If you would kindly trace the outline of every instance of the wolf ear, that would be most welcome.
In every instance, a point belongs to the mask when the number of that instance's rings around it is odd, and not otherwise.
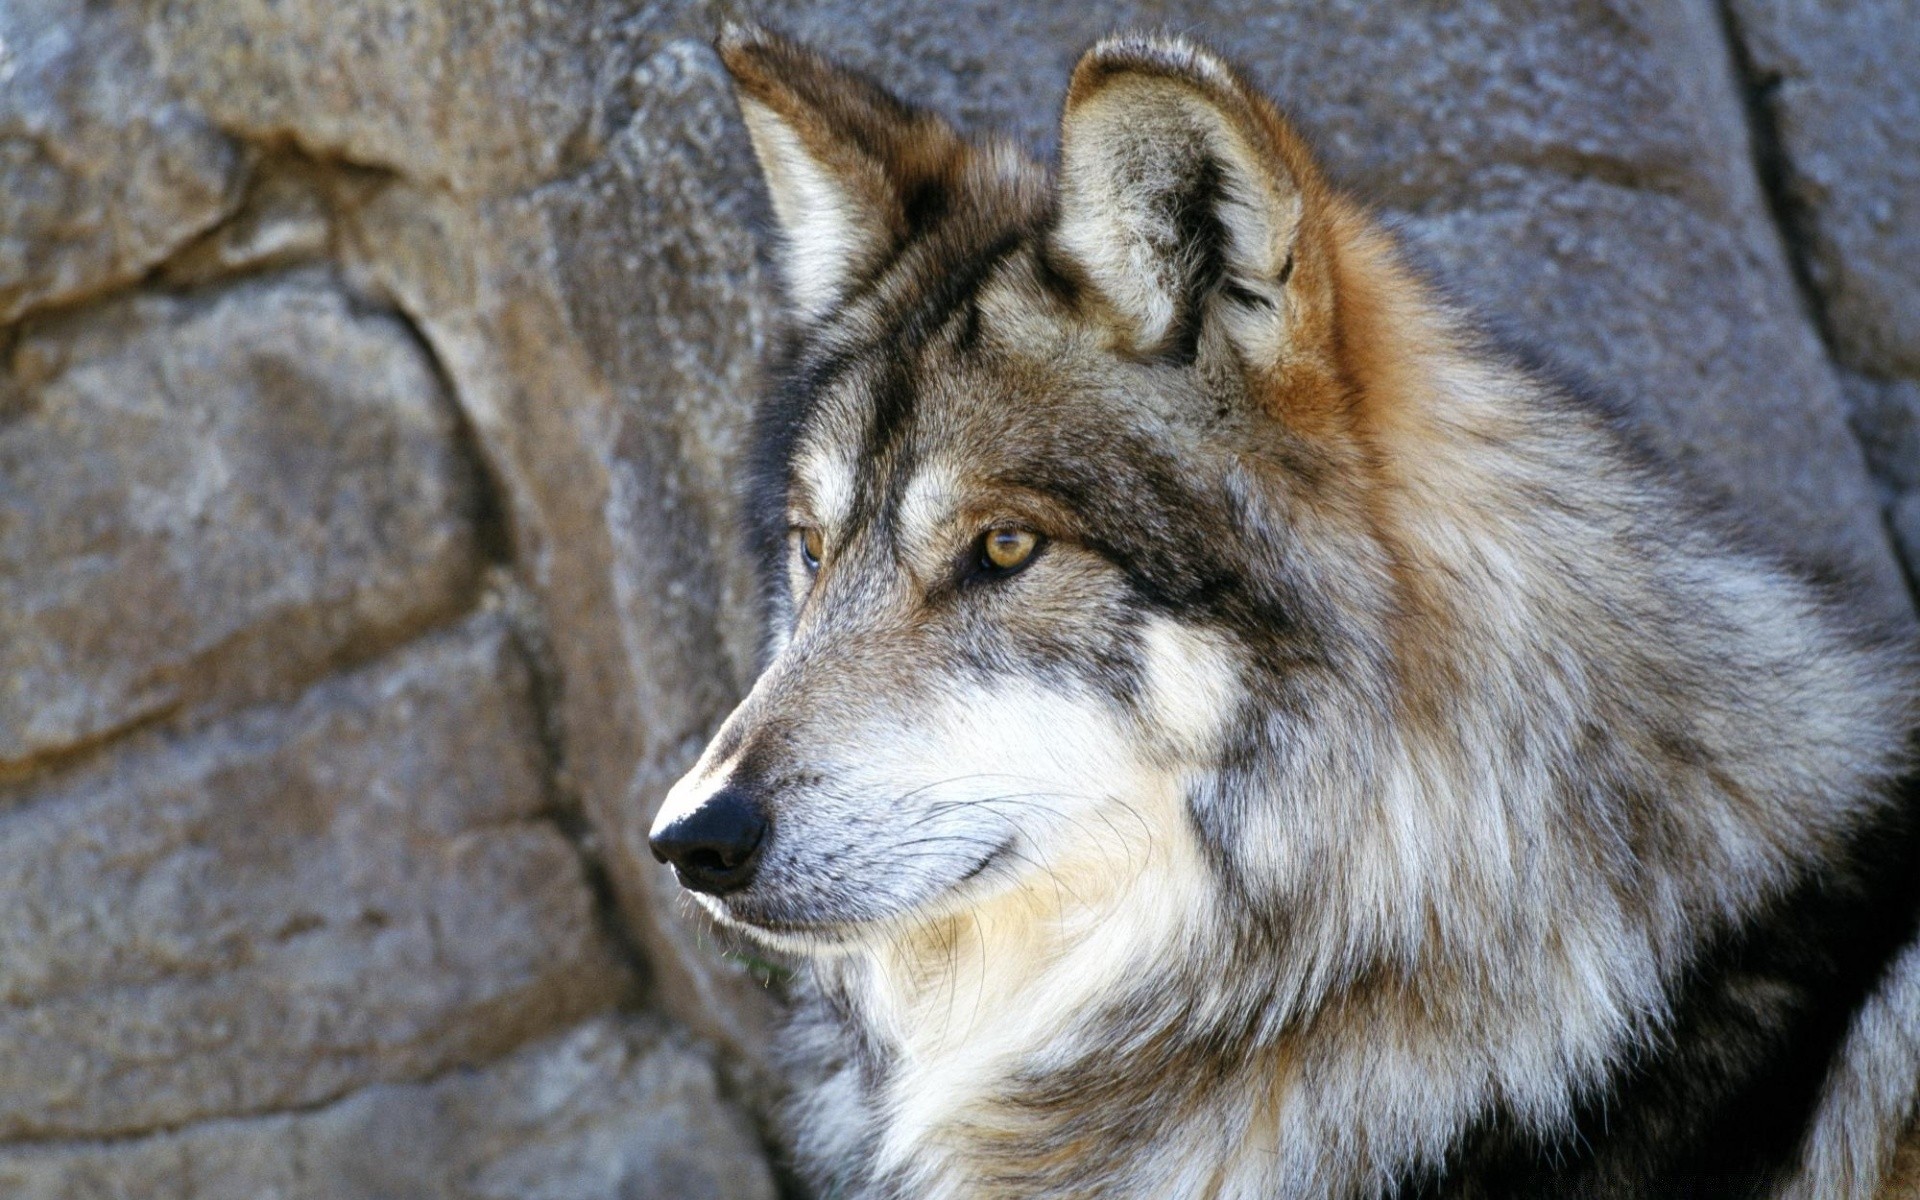
[[[1328,318],[1327,258],[1317,239],[1325,188],[1304,145],[1270,103],[1217,58],[1177,38],[1129,35],[1106,39],[1084,55],[1074,70],[1062,120],[1060,189],[1053,243],[1105,299],[1135,351],[1193,359],[1207,330],[1219,327],[1250,368],[1273,368],[1291,356]]]
[[[785,271],[790,298],[804,317],[817,318],[845,299],[855,284],[891,259],[926,208],[937,205],[941,185],[965,150],[956,132],[939,118],[909,106],[865,78],[837,66],[795,42],[758,27],[729,22],[715,45],[735,84],[737,97],[785,240]]]

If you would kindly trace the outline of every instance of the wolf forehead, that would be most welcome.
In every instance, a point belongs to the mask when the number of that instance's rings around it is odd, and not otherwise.
[[[1177,430],[1190,384],[1178,373],[1122,369],[1104,355],[1103,337],[1074,299],[1075,290],[1049,262],[1047,212],[1029,201],[1025,180],[1042,172],[1023,163],[1017,183],[997,174],[975,179],[965,173],[921,185],[952,193],[951,198],[921,201],[941,216],[922,215],[926,228],[896,256],[875,269],[848,300],[803,323],[768,416],[779,465],[792,468],[827,517],[861,499],[849,475],[896,501],[916,471],[957,484],[993,477],[1013,486],[1058,477],[1049,469],[1105,444],[1072,432],[1102,428],[1121,442],[1146,444]]]

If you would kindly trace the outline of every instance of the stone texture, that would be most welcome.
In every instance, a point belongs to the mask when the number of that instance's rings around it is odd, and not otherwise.
[[[1849,375],[1845,384],[1852,411],[1852,420],[1875,476],[1897,493],[1920,491],[1920,379],[1884,381]]]
[[[1881,380],[1848,372],[1843,375],[1853,424],[1885,502],[1885,519],[1914,594],[1920,597],[1920,379]]]
[[[322,1102],[369,1082],[410,1078],[496,1055],[533,1035],[611,1004],[621,985],[593,916],[591,895],[572,847],[541,815],[548,802],[525,670],[497,622],[484,619],[428,641],[376,668],[327,683],[291,707],[248,711],[197,734],[147,738],[56,784],[11,796],[0,817],[0,1138],[99,1137]]]
[[[555,575],[587,567],[605,582],[624,655],[625,676],[611,697],[582,697],[565,708],[579,775],[635,916],[642,914],[654,956],[691,982],[683,1007],[713,1019],[715,982],[731,994],[724,1021],[749,1043],[763,1018],[745,979],[701,980],[713,955],[692,927],[656,916],[679,908],[678,884],[651,859],[644,842],[658,803],[751,681],[758,654],[756,583],[742,534],[740,473],[759,363],[768,349],[775,304],[771,276],[756,262],[751,192],[737,185],[751,170],[751,157],[718,64],[704,45],[681,41],[666,44],[634,72],[644,98],[602,162],[576,180],[545,190],[524,208],[552,250],[560,313],[594,371],[609,381],[599,522],[606,531],[605,558],[591,563],[551,560]],[[580,676],[599,637],[561,617],[554,633],[570,678]],[[523,444],[519,457],[526,471],[547,475],[536,444]],[[547,476],[537,487],[552,503],[568,480]]]
[[[471,475],[455,449],[455,417],[427,358],[399,320],[361,311],[319,277],[302,277],[187,298],[138,297],[25,331],[0,386],[0,768],[87,741],[206,695],[252,695],[394,640],[451,611],[470,591],[477,564]]]
[[[133,279],[228,213],[236,202],[245,155],[194,110],[179,103],[155,75],[132,30],[110,14],[90,14],[82,0],[10,0],[0,6],[0,325],[37,306],[71,302]]]
[[[1916,591],[1920,593],[1920,492],[1909,492],[1895,500],[1889,511],[1889,520],[1896,543]]]
[[[1734,27],[1748,61],[1757,99],[1777,130],[1784,198],[1804,239],[1804,255],[1833,343],[1847,365],[1875,375],[1920,377],[1920,82],[1920,9],[1910,0],[1728,0]]]
[[[120,1143],[65,1145],[0,1152],[0,1192],[17,1200],[522,1200],[772,1200],[776,1192],[748,1125],[718,1095],[714,1069],[706,1057],[650,1020],[607,1017],[528,1047],[483,1070],[455,1072],[425,1084],[379,1086],[312,1113],[207,1123],[188,1130]]]
[[[159,279],[171,288],[190,287],[243,273],[293,265],[321,257],[332,240],[325,181],[316,170],[298,162],[279,161],[260,168],[242,206],[226,221],[170,259],[160,268]]]
[[[161,0],[151,5],[148,34],[162,71],[227,129],[255,141],[290,141],[309,154],[384,168],[467,192],[514,189],[547,177],[590,152],[603,123],[601,74],[616,62],[606,43],[613,22],[600,3],[504,0],[370,0],[346,5],[250,0]]]
[[[704,928],[682,920],[676,885],[644,848],[653,809],[752,677],[757,639],[752,571],[734,535],[740,445],[775,307],[770,275],[756,258],[750,154],[717,62],[702,43],[667,42],[633,72],[639,104],[601,162],[525,196],[472,207],[396,184],[343,215],[344,240],[363,284],[417,314],[467,409],[508,502],[515,556],[542,597],[562,686],[557,711],[569,784],[592,819],[624,917],[648,951],[658,997],[677,1017],[751,1055],[759,1052],[770,1011],[758,984],[718,959]]]

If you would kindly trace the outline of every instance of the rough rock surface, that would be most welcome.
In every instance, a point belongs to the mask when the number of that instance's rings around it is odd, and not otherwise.
[[[277,0],[163,0],[152,5],[147,27],[160,71],[225,128],[254,141],[289,140],[310,154],[393,170],[466,192],[510,189],[538,181],[589,152],[604,121],[599,106],[607,91],[601,74],[618,63],[605,44],[617,18],[609,5],[501,0],[362,0],[353,4],[282,3]]]
[[[773,1005],[690,921],[643,844],[652,808],[754,673],[754,581],[737,534],[739,462],[758,369],[779,328],[763,198],[709,37],[719,10],[705,3],[238,0],[0,0],[0,781],[0,1056],[0,1194],[63,1197],[769,1196],[756,1136],[688,1030],[718,1041],[728,1080],[756,1056]],[[1915,23],[1906,1],[1532,5],[1125,1],[1117,6],[772,0],[760,13],[967,123],[999,125],[1045,157],[1067,73],[1082,47],[1117,24],[1171,25],[1214,41],[1287,102],[1341,181],[1379,204],[1441,280],[1546,354],[1628,399],[1657,439],[1795,550],[1852,563],[1889,614],[1911,612],[1888,533],[1920,564],[1920,278]]]
[[[764,995],[744,974],[716,962],[709,937],[681,918],[677,887],[644,848],[653,808],[750,680],[756,644],[752,575],[734,536],[735,473],[775,304],[771,276],[755,257],[750,155],[717,62],[703,44],[667,42],[631,73],[642,103],[592,167],[519,197],[471,207],[399,184],[385,188],[342,216],[355,273],[414,313],[459,393],[506,496],[516,555],[541,595],[561,679],[557,713],[569,782],[593,820],[626,922],[649,952],[662,1002],[683,1019],[739,1048],[758,1045],[768,1018]]]
[[[392,1200],[565,1200],[577,1197],[659,1197],[663,1200],[771,1200],[775,1191],[752,1134],[737,1111],[721,1099],[709,1058],[649,1020],[602,1018],[518,1051],[485,1069],[455,1071],[423,1084],[377,1086],[314,1112],[207,1123],[179,1132],[108,1144],[58,1145],[0,1152],[0,1193],[17,1200]]]
[[[605,1008],[620,988],[575,851],[542,814],[549,802],[526,672],[496,620],[441,635],[379,666],[323,684],[292,707],[248,711],[186,736],[138,739],[65,780],[10,796],[0,815],[0,1139],[111,1136],[180,1125],[193,1119],[310,1105],[374,1081],[413,1077],[491,1056],[557,1023]]]
[[[0,767],[88,741],[208,693],[254,693],[278,679],[311,676],[339,659],[397,639],[454,610],[471,590],[478,567],[470,470],[455,448],[455,416],[427,358],[400,320],[361,311],[321,278],[299,277],[188,297],[137,296],[23,330],[0,388]]]
[[[154,72],[130,28],[110,15],[90,15],[81,0],[11,0],[0,8],[0,197],[0,324],[15,319],[30,307],[74,300],[132,280],[202,230],[221,220],[237,201],[245,154],[195,110],[177,101]]]
[[[1920,83],[1920,9],[1903,0],[1765,0],[1729,0],[1734,29],[1750,68],[1755,99],[1774,127],[1784,203],[1801,239],[1801,251],[1834,344],[1846,365],[1877,375],[1920,377]]]
[[[1790,230],[1807,300],[1838,360],[1849,370],[1847,385],[1853,420],[1882,484],[1887,518],[1916,587],[1920,588],[1920,343],[1920,69],[1920,11],[1898,0],[1837,4],[1808,0],[1771,3],[1729,0],[1730,26],[1747,68],[1751,102],[1765,138],[1763,164],[1774,177],[1776,207]]]
[[[1846,382],[1855,426],[1875,476],[1896,493],[1920,491],[1920,378],[1881,382],[1851,375]]]
[[[1920,581],[1920,491],[1911,491],[1900,495],[1890,504],[1888,517],[1894,538],[1910,578]]]
[[[257,168],[252,189],[240,207],[225,222],[166,261],[159,270],[159,280],[171,288],[190,287],[243,273],[316,260],[328,250],[332,235],[323,174],[296,162],[269,159]]]

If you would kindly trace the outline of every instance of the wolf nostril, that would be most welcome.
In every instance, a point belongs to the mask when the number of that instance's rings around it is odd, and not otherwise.
[[[719,896],[745,888],[756,871],[769,824],[757,800],[740,788],[728,787],[710,797],[700,807],[653,835],[648,843],[657,860],[673,865],[682,884],[694,890]]]
[[[711,850],[703,847],[694,850],[685,857],[684,865],[705,872],[719,872],[735,869],[739,864],[734,855],[724,850]]]

